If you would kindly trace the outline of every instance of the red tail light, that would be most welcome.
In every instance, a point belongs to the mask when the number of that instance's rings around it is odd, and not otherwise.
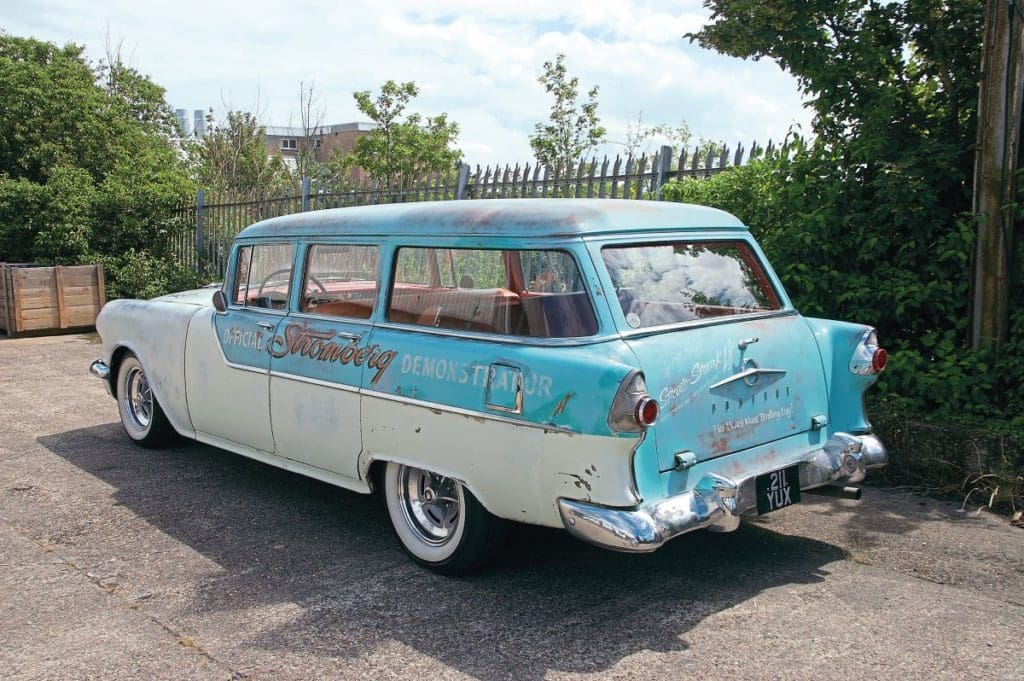
[[[648,397],[643,397],[636,405],[634,417],[638,425],[645,428],[652,426],[656,423],[660,412],[660,408],[656,400]]]
[[[875,373],[881,373],[886,367],[888,359],[888,354],[886,350],[882,348],[878,348],[873,352],[871,363],[872,368]]]
[[[640,433],[646,428],[652,426],[657,420],[660,412],[660,408],[656,400],[649,395],[644,378],[643,373],[638,370],[634,370],[624,377],[611,406],[608,418],[608,425],[613,431],[620,432]]]
[[[888,352],[879,346],[875,330],[869,329],[862,336],[860,341],[854,350],[849,366],[850,372],[860,375],[872,375],[880,373],[885,369],[888,359]]]

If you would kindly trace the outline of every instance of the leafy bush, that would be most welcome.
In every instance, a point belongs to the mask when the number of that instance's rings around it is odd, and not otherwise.
[[[108,284],[108,298],[135,298],[146,299],[172,292],[197,288],[206,283],[192,271],[175,263],[170,259],[156,257],[144,251],[129,250],[122,254],[103,256],[89,260],[103,264]]]
[[[175,236],[182,227],[164,216],[195,192],[186,168],[170,139],[177,127],[161,88],[118,60],[93,66],[83,56],[82,49],[0,34],[0,176],[0,260],[63,264],[103,261],[106,265],[109,296],[161,293],[192,282],[166,262]]]

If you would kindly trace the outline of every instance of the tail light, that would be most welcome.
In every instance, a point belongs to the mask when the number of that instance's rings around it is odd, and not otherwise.
[[[617,392],[608,416],[608,424],[612,430],[620,432],[639,432],[655,424],[660,412],[660,407],[657,401],[648,394],[643,374],[639,371],[633,371],[623,379]]]
[[[876,331],[872,329],[864,333],[851,358],[849,368],[852,373],[859,375],[873,375],[881,373],[886,367],[888,360],[888,352],[879,346]]]
[[[652,426],[656,423],[660,410],[658,403],[654,398],[644,397],[637,404],[635,410],[634,418],[637,424],[644,428]]]

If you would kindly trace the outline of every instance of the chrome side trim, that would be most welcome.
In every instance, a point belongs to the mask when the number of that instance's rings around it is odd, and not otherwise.
[[[734,480],[711,472],[700,477],[692,489],[647,505],[630,508],[612,508],[578,500],[562,498],[558,500],[559,513],[566,529],[577,538],[610,549],[629,552],[651,552],[678,535],[699,529],[727,532],[737,529],[742,514],[756,508],[755,488],[756,470]],[[809,490],[832,484],[841,485],[862,480],[867,469],[884,466],[888,459],[885,447],[874,435],[856,436],[838,432],[822,448],[812,450],[786,465],[799,465],[801,490]]]
[[[272,370],[269,372],[271,377],[300,382],[343,391],[347,392],[358,393],[361,391],[358,387],[336,382],[327,381],[279,371]]]
[[[579,434],[579,432],[565,427],[520,420],[494,414],[457,407],[398,395],[363,389],[359,392],[365,396],[417,406],[470,417],[495,421],[523,427],[540,429],[549,432],[555,432],[573,435]]]

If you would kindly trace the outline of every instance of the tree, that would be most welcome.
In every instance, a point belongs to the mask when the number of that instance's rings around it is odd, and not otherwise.
[[[406,108],[420,92],[414,82],[397,83],[390,79],[382,85],[378,95],[374,100],[369,90],[354,92],[357,108],[377,126],[368,135],[357,140],[351,152],[343,157],[332,159],[335,169],[346,171],[356,167],[361,168],[373,179],[395,186],[429,175],[448,172],[461,157],[461,151],[455,147],[459,130],[457,123],[450,121],[444,112],[435,116],[424,116],[418,113],[406,113]]]
[[[551,167],[567,167],[576,163],[605,139],[606,129],[601,125],[597,110],[597,97],[599,89],[596,85],[589,90],[586,102],[579,102],[579,79],[568,75],[564,53],[558,53],[554,61],[546,61],[543,66],[543,73],[538,79],[548,93],[553,94],[554,102],[549,113],[549,122],[536,124],[534,133],[530,138],[531,147],[538,162]]]
[[[640,110],[635,123],[626,123],[626,140],[623,145],[628,156],[634,157],[649,156],[652,150],[652,144],[656,142],[664,143],[673,148],[674,153],[678,154],[685,150],[691,153],[699,153],[699,159],[705,159],[710,155],[716,158],[723,148],[722,143],[714,141],[702,135],[698,135],[695,147],[690,150],[690,146],[694,139],[694,133],[686,121],[681,119],[677,125],[659,124],[652,126],[645,125],[643,121],[643,112]]]
[[[293,182],[280,154],[268,154],[264,129],[258,122],[254,114],[241,111],[228,111],[225,122],[218,124],[212,121],[207,136],[194,143],[190,154],[196,163],[195,174],[201,186],[216,191],[230,193],[244,200],[254,200],[291,186]]]
[[[314,176],[319,170],[321,165],[316,154],[323,140],[326,112],[315,91],[315,82],[310,82],[308,86],[304,83],[300,83],[300,94],[299,92],[301,135],[297,142],[295,175],[300,178]]]
[[[113,295],[138,293],[122,286],[120,262],[129,252],[136,261],[164,263],[178,225],[166,216],[194,191],[185,166],[167,134],[172,117],[162,89],[115,54],[94,68],[84,59],[82,46],[56,44],[0,34],[0,159],[0,260],[74,264],[101,260],[108,265],[108,285]],[[172,265],[151,267],[161,281],[159,288],[181,280]]]

